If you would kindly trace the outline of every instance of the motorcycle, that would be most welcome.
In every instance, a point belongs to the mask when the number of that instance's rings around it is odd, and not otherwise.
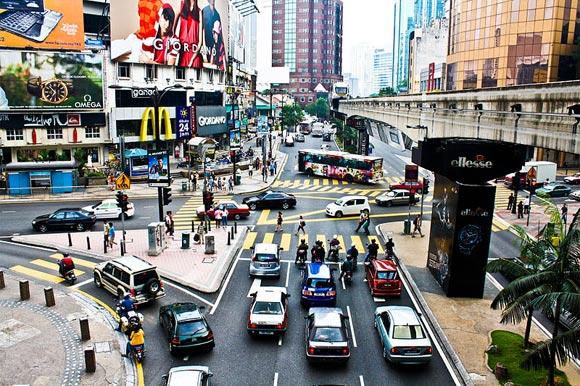
[[[339,249],[341,249],[341,246],[338,244],[334,244],[336,245],[330,245],[329,254],[328,260],[331,261],[338,262],[339,260],[338,255],[339,257]]]
[[[133,346],[131,349],[131,356],[136,363],[142,363],[144,359],[145,356],[144,345],[139,345],[137,346]]]
[[[75,283],[77,279],[73,269],[69,270],[70,271],[65,272],[63,276],[66,282],[71,285]]]
[[[307,250],[303,250],[303,249],[297,251],[297,260],[298,260],[297,264],[299,267],[303,267],[305,265],[307,258]]]
[[[128,311],[126,315],[121,315],[121,307],[119,302],[116,307],[117,315],[120,321],[120,331],[129,336],[131,331],[135,331],[141,328],[144,318],[142,314],[137,312],[133,310]]]
[[[345,284],[352,284],[352,270],[347,270],[345,273],[344,280]]]
[[[353,261],[352,262],[352,270],[353,272],[357,270],[357,259],[352,257],[353,256],[349,253],[347,253],[347,260]]]

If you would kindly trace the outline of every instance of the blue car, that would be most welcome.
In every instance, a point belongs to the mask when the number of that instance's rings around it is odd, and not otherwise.
[[[312,263],[307,265],[302,284],[301,299],[301,304],[305,306],[319,307],[320,306],[336,306],[336,285],[333,276],[332,271],[329,266],[323,263]]]

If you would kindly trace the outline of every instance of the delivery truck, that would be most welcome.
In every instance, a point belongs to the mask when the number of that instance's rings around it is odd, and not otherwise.
[[[526,188],[531,185],[535,187],[540,187],[547,183],[556,181],[556,175],[557,167],[556,163],[547,161],[530,161],[525,163],[525,164],[520,171],[520,188]],[[515,173],[512,173],[504,177],[504,182],[510,189],[514,188]]]

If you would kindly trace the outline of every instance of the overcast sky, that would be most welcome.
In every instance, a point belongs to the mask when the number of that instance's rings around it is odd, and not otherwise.
[[[358,44],[365,43],[369,44],[377,48],[386,48],[388,52],[392,51],[392,36],[393,0],[343,0],[344,5],[343,44],[343,63],[347,63],[350,59],[350,52],[352,47]]]

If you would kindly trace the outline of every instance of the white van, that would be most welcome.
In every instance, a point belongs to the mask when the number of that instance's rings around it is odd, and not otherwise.
[[[345,216],[359,215],[361,211],[366,210],[370,215],[370,207],[367,196],[343,196],[334,202],[326,206],[326,213],[328,216],[335,217],[339,218]]]

